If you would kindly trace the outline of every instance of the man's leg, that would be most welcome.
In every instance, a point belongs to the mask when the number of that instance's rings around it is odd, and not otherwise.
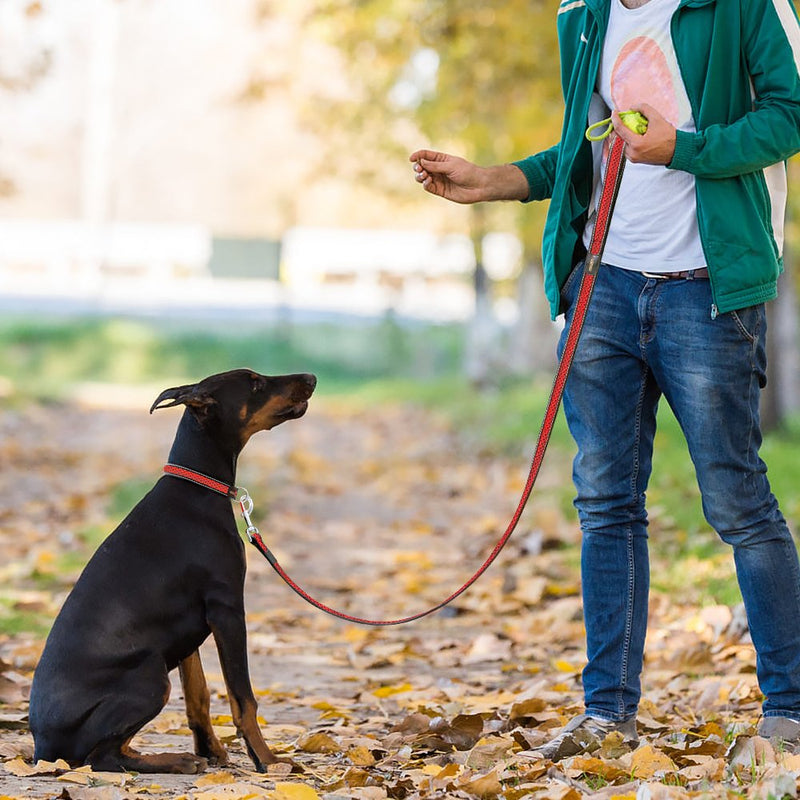
[[[578,448],[573,473],[577,494],[575,502],[582,530],[582,583],[588,662],[583,674],[586,711],[589,715],[619,722],[635,717],[641,693],[640,682],[648,611],[649,569],[645,491],[649,479],[659,390],[640,354],[644,281],[637,274],[604,266],[600,271],[564,397],[565,415]],[[574,283],[566,291],[575,293]]]
[[[771,491],[764,463],[760,457],[759,394],[765,383],[765,313],[762,305],[710,319],[710,287],[707,281],[685,281],[663,287],[662,315],[657,322],[657,333],[647,355],[660,384],[683,429],[697,473],[706,518],[723,540],[732,546],[740,586],[757,655],[757,673],[765,698],[764,716],[800,719],[800,567],[794,542]]]

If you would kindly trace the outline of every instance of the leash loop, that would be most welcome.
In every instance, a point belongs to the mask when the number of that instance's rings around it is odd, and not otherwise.
[[[609,136],[613,129],[613,123],[611,117],[609,117],[591,125],[587,129],[585,133],[586,139],[592,142],[601,141]],[[598,134],[594,134],[593,132],[605,126],[605,130]]]
[[[619,115],[624,125],[637,134],[642,135],[647,131],[648,119],[638,111],[630,110],[619,112]],[[585,133],[586,139],[592,142],[602,141],[610,135],[613,130],[613,126],[612,117],[608,117],[588,127]],[[593,134],[594,131],[604,127],[605,125],[605,130],[598,134]]]

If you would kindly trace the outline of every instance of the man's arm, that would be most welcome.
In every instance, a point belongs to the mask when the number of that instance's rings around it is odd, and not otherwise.
[[[800,77],[798,73],[798,54],[800,50],[800,27],[790,0],[750,0],[742,3],[743,50],[754,93],[753,109],[729,125],[710,125],[695,134],[678,130],[674,158],[668,166],[708,178],[726,178],[753,172],[785,160],[800,151]]]

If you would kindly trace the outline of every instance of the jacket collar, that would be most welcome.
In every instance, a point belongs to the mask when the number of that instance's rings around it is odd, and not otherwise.
[[[606,21],[608,17],[608,13],[611,1],[616,2],[619,0],[583,0],[587,8],[599,19]],[[717,0],[681,0],[678,7],[699,7],[713,4]]]

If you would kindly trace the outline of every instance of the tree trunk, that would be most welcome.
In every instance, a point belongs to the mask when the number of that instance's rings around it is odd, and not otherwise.
[[[767,355],[768,359],[767,384],[761,398],[761,428],[766,432],[779,428],[787,415],[800,409],[800,359],[798,355],[798,306],[791,266],[787,253],[786,262],[787,268],[779,280],[779,298],[767,305]]]
[[[517,375],[530,375],[536,372],[552,370],[556,362],[556,345],[558,337],[558,328],[550,319],[548,307],[544,297],[541,266],[530,259],[526,259],[519,276],[517,286],[518,319],[513,329],[509,350],[511,371]]]
[[[493,314],[491,292],[491,282],[484,266],[483,251],[483,239],[486,232],[485,211],[479,203],[471,207],[471,235],[475,260],[474,280],[475,306],[474,314],[469,326],[465,351],[465,372],[471,383],[478,387],[488,386],[496,382],[495,368],[498,339],[498,326]]]

